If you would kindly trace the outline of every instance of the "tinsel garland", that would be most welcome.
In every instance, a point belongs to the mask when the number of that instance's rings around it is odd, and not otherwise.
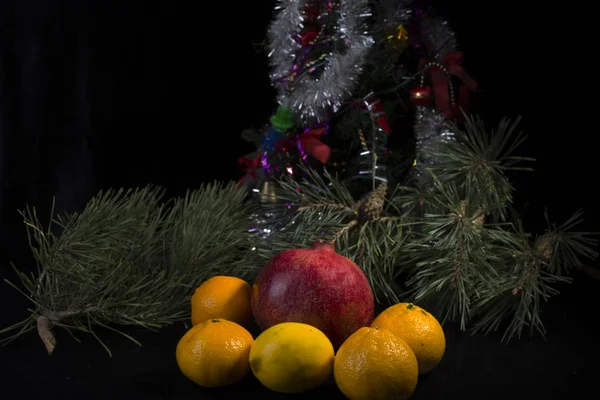
[[[395,30],[399,24],[407,24],[410,20],[413,14],[413,10],[411,6],[412,0],[379,0],[377,7],[377,19],[373,31],[378,31],[386,35],[391,31]]]
[[[427,55],[430,60],[441,61],[446,53],[457,50],[457,43],[454,32],[450,27],[448,22],[438,17],[425,16],[422,20],[421,25],[421,37],[426,49]]]
[[[303,12],[306,0],[279,0],[276,10],[279,11],[268,32],[268,42],[270,62],[272,70],[270,76],[273,83],[278,88],[280,104],[286,99],[288,107],[292,108],[305,126],[327,121],[332,113],[337,112],[354,88],[361,73],[365,58],[374,42],[371,36],[366,33],[367,29],[365,19],[370,15],[367,0],[339,0],[339,12],[335,40],[343,41],[347,48],[345,52],[331,52],[325,57],[322,72],[317,76],[307,73],[305,66],[298,62],[304,52],[311,50],[303,48],[299,35],[303,27],[304,19]],[[328,0],[328,9],[332,10],[334,3]]]
[[[375,189],[376,181],[380,181],[387,182],[386,173],[386,167],[383,162],[383,158],[387,152],[386,143],[387,145],[387,133],[381,124],[381,118],[385,116],[380,100],[371,93],[362,99],[363,106],[368,113],[371,124],[371,130],[368,140],[362,132],[359,133],[361,142],[363,148],[359,156],[361,168],[357,174],[361,177],[367,177],[371,179],[373,184],[371,190]]]
[[[431,182],[431,175],[425,171],[430,166],[438,163],[439,161],[435,155],[435,150],[445,143],[454,139],[455,135],[449,127],[446,118],[440,110],[433,108],[421,107],[417,107],[416,114],[416,122],[414,126],[417,152],[414,167],[412,171],[412,177],[416,177],[419,183],[426,184]]]

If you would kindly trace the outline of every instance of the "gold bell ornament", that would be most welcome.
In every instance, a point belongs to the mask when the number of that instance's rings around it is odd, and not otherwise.
[[[275,184],[271,181],[265,181],[261,186],[259,194],[260,194],[260,202],[263,203],[275,203],[277,199],[276,192]]]

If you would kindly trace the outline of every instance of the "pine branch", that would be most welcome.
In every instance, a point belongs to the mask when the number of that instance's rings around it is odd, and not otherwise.
[[[539,240],[540,246],[540,250],[550,261],[548,268],[550,273],[563,276],[570,275],[573,269],[577,269],[582,267],[582,258],[590,260],[595,260],[598,256],[598,252],[592,249],[597,246],[597,241],[589,237],[594,233],[588,232],[577,232],[572,229],[582,222],[583,211],[580,210],[575,213],[564,223],[558,227],[551,223],[547,210],[545,216],[548,226],[546,233]]]
[[[408,294],[414,301],[425,305],[436,312],[443,322],[460,318],[461,329],[465,329],[472,315],[471,304],[482,286],[492,285],[499,277],[493,263],[497,260],[496,247],[500,243],[505,245],[510,244],[511,238],[503,233],[498,223],[485,223],[485,216],[490,210],[483,209],[482,195],[469,185],[463,193],[454,182],[443,183],[434,177],[434,192],[423,216],[420,220],[419,231],[415,231],[412,240],[404,249],[404,264],[412,265],[413,273],[407,284],[410,289]]]
[[[287,219],[288,223],[277,232],[272,239],[265,241],[258,235],[253,237],[250,248],[261,249],[256,256],[267,259],[284,250],[297,247],[309,247],[318,238],[333,242],[338,252],[356,262],[365,272],[373,287],[378,301],[397,301],[399,289],[394,280],[399,272],[396,260],[405,239],[404,234],[408,221],[403,221],[398,214],[393,214],[394,208],[386,206],[387,186],[384,182],[363,199],[355,200],[343,183],[326,171],[323,175],[309,168],[303,168],[307,177],[298,183],[290,177],[284,177],[278,181],[277,203],[266,206],[268,210],[280,219]]]
[[[370,221],[360,225],[354,230],[342,230],[342,234],[335,238],[336,251],[357,263],[364,271],[373,289],[377,302],[384,304],[400,302],[400,288],[395,282],[400,270],[398,266],[397,259],[406,239],[404,232],[404,227],[395,220],[389,219],[381,221]]]
[[[540,315],[542,304],[552,296],[559,293],[555,286],[560,283],[567,283],[572,280],[567,275],[574,269],[581,265],[584,258],[595,259],[598,254],[590,247],[596,243],[588,238],[587,233],[571,232],[572,228],[581,222],[581,213],[577,212],[563,224],[557,228],[550,224],[547,232],[533,240],[524,232],[520,223],[516,225],[514,233],[516,246],[504,249],[502,263],[497,266],[503,278],[492,291],[482,291],[475,308],[479,318],[472,331],[488,333],[497,330],[504,322],[509,321],[501,340],[507,342],[516,337],[520,338],[524,329],[528,327],[531,335],[536,332],[545,337],[545,330]]]
[[[520,118],[513,122],[506,118],[502,119],[497,129],[488,133],[482,120],[478,117],[466,116],[464,130],[453,124],[449,124],[457,139],[449,142],[432,151],[432,155],[441,161],[429,167],[430,171],[436,173],[439,179],[444,182],[454,181],[458,185],[469,186],[477,189],[483,194],[482,205],[486,208],[492,206],[497,209],[491,213],[490,218],[505,221],[508,216],[505,207],[512,203],[512,193],[514,189],[505,172],[515,170],[528,171],[532,169],[518,166],[522,161],[536,161],[532,158],[513,156],[516,149],[526,138],[522,132],[516,133]]]
[[[91,199],[81,214],[51,216],[51,223],[45,230],[34,209],[28,208],[21,214],[28,229],[29,242],[37,267],[37,274],[27,275],[17,270],[22,289],[8,282],[30,300],[34,306],[29,318],[3,330],[0,333],[17,332],[2,341],[7,342],[36,327],[49,353],[53,352],[56,342],[52,328],[59,325],[71,333],[72,329],[90,333],[102,343],[95,332],[96,326],[114,330],[111,325],[133,325],[153,330],[189,317],[189,296],[201,282],[216,273],[240,276],[250,273],[239,260],[245,252],[246,226],[249,209],[242,203],[245,193],[236,190],[234,185],[213,184],[190,192],[184,197],[167,202],[162,202],[163,190],[153,187],[131,190],[105,191]],[[59,234],[52,233],[55,227],[61,228]],[[123,332],[116,331],[133,340]]]
[[[518,220],[515,230],[513,223],[501,222],[488,216],[504,214],[506,203],[496,197],[497,204],[491,203],[492,198],[479,188],[481,180],[458,180],[443,181],[431,171],[434,187],[424,188],[401,188],[391,200],[400,208],[420,222],[403,250],[402,264],[413,266],[413,275],[407,283],[412,301],[420,302],[438,313],[443,321],[459,319],[461,328],[466,329],[470,324],[473,331],[488,333],[507,323],[502,340],[506,342],[521,335],[526,327],[544,334],[540,313],[543,302],[556,293],[555,284],[571,281],[565,274],[582,265],[582,258],[595,259],[598,254],[592,249],[596,242],[589,238],[590,234],[571,230],[581,221],[579,212],[559,227],[549,224],[547,232],[533,241],[523,230]]]
[[[525,138],[520,134],[515,135],[517,122],[511,124],[505,118],[495,132],[486,132],[480,119],[468,118],[464,132],[454,127],[456,140],[444,142],[435,150],[434,159],[441,161],[424,172],[431,175],[430,185],[416,180],[411,187],[401,186],[392,189],[391,194],[381,186],[357,200],[342,182],[326,173],[322,175],[313,170],[305,171],[307,178],[298,184],[290,176],[279,181],[278,203],[271,206],[270,211],[282,223],[268,241],[252,240],[261,255],[268,258],[285,249],[310,246],[315,239],[322,238],[335,242],[337,251],[353,260],[363,268],[374,289],[378,302],[415,301],[432,310],[443,321],[458,320],[462,329],[488,333],[503,327],[503,342],[520,336],[525,329],[545,334],[540,314],[544,301],[557,293],[556,285],[571,281],[567,275],[572,269],[583,267],[583,258],[596,259],[595,243],[586,232],[576,232],[571,229],[580,222],[580,212],[558,227],[550,224],[547,232],[535,239],[523,231],[519,220],[508,222],[508,216],[515,217],[511,207],[513,187],[505,174],[512,170],[528,170],[517,166],[519,162],[533,159],[513,156],[514,150]],[[398,280],[408,278],[400,285]]]
[[[299,170],[305,175],[301,182],[296,182],[293,177],[285,175],[273,182],[276,186],[275,191],[276,202],[259,203],[259,209],[252,215],[248,247],[251,251],[246,258],[247,265],[261,265],[276,254],[292,247],[309,247],[318,238],[327,238],[332,239],[335,234],[346,226],[350,218],[355,212],[353,208],[354,200],[346,188],[326,171],[323,176],[311,169],[299,165]]]

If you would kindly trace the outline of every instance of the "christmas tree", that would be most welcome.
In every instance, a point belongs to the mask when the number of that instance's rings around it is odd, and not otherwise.
[[[407,300],[421,304],[445,321],[458,320],[462,329],[487,332],[504,329],[503,341],[520,335],[525,328],[544,332],[539,310],[543,301],[557,292],[556,283],[569,281],[569,272],[580,265],[583,257],[597,257],[588,234],[572,230],[581,221],[581,211],[558,227],[548,221],[548,230],[536,236],[525,232],[513,205],[513,189],[506,172],[529,169],[532,159],[515,156],[515,150],[525,139],[516,120],[502,119],[495,129],[488,129],[477,116],[469,115],[469,95],[479,86],[461,65],[464,56],[448,23],[432,11],[405,0],[360,0],[318,1],[279,1],[268,35],[267,50],[271,65],[271,79],[278,92],[278,105],[267,127],[243,132],[243,138],[257,144],[257,152],[240,159],[247,173],[239,183],[252,191],[251,201],[261,204],[261,210],[253,215],[251,233],[252,263],[260,265],[283,249],[309,246],[317,237],[334,242],[338,252],[352,259],[366,271],[381,305]]]
[[[51,354],[57,344],[52,327],[91,333],[101,342],[95,327],[116,330],[118,325],[134,325],[154,329],[189,318],[189,299],[195,287],[213,275],[235,275],[251,281],[267,260],[284,249],[308,247],[317,239],[333,242],[337,252],[355,261],[364,270],[381,306],[401,301],[414,302],[428,309],[442,321],[459,321],[461,328],[479,332],[503,329],[505,341],[520,335],[525,328],[544,333],[539,308],[584,260],[596,258],[595,243],[586,232],[576,232],[581,212],[559,225],[548,222],[548,230],[537,235],[526,233],[513,204],[513,189],[506,172],[530,169],[531,159],[515,156],[515,150],[525,139],[516,120],[503,119],[491,130],[476,116],[469,114],[469,95],[479,87],[461,65],[464,56],[448,23],[434,12],[404,0],[280,0],[269,29],[266,52],[271,62],[271,81],[278,91],[278,106],[266,126],[242,132],[245,140],[256,144],[256,151],[238,160],[246,175],[235,185],[207,185],[182,198],[164,200],[160,188],[108,191],[97,195],[80,214],[52,215],[50,226],[45,228],[33,208],[22,212],[38,274],[18,273],[22,284],[8,282],[32,302],[29,318],[2,330],[4,344],[35,328]]]

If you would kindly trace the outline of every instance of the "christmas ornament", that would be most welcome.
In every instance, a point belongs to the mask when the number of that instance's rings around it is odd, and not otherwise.
[[[413,105],[420,106],[429,106],[433,104],[433,92],[431,88],[426,86],[420,86],[410,90],[410,100]]]
[[[260,195],[260,202],[263,203],[275,203],[277,198],[276,193],[275,184],[268,180],[263,182],[262,186],[259,193]]]
[[[267,130],[263,138],[262,145],[262,150],[265,152],[273,152],[276,148],[276,144],[282,140],[285,136],[284,132],[278,130],[271,126]]]
[[[409,44],[409,37],[407,31],[401,23],[394,29],[395,30],[386,37],[387,41],[390,46],[397,52],[402,53],[408,48]]]
[[[273,257],[261,270],[253,286],[251,305],[254,317],[259,326],[263,330],[283,322],[296,322],[310,324],[321,330],[331,341],[336,348],[350,335],[358,329],[371,323],[374,315],[374,296],[368,280],[362,270],[351,260],[336,253],[333,244],[317,240],[311,249],[306,248],[286,250]]]
[[[301,41],[303,47],[307,47],[312,44],[313,44],[316,39],[318,36],[318,30],[315,28],[311,27],[306,29],[304,33],[302,34]]]
[[[293,112],[290,108],[284,105],[280,105],[277,109],[275,115],[271,116],[270,121],[274,129],[281,132],[285,132],[293,128],[294,126]]]
[[[282,105],[278,107],[276,112],[270,119],[271,125],[267,131],[263,139],[262,146],[264,152],[272,152],[276,149],[276,145],[284,138],[286,133],[294,127],[293,112],[287,107]]]

